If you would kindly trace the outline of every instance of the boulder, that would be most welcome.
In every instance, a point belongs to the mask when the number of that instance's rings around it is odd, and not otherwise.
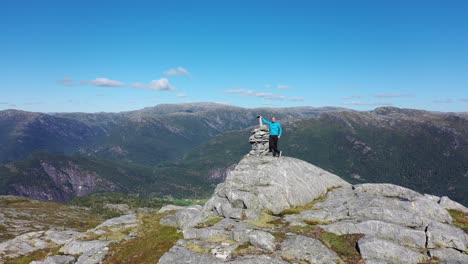
[[[175,214],[170,214],[172,215],[168,215],[161,218],[160,223],[162,225],[176,227],[178,227],[177,219]]]
[[[454,249],[448,248],[443,248],[441,249],[436,249],[430,250],[430,256],[435,257],[437,257],[440,261],[440,263],[453,264],[464,264],[468,263],[468,255],[460,252]]]
[[[405,263],[410,264],[419,263],[424,261],[429,258],[416,250],[407,248],[403,246],[390,241],[374,237],[365,236],[358,241],[358,247],[362,257],[366,263]]]
[[[214,264],[223,263],[223,261],[210,254],[205,254],[196,252],[189,250],[184,247],[176,245],[174,246],[166,253],[159,259],[159,264],[174,264],[178,263],[191,264],[197,264],[201,263],[206,264]]]
[[[198,206],[191,206],[178,211],[175,214],[177,222],[179,228],[183,229],[194,226],[199,223],[202,222],[201,213],[201,208],[203,207],[196,205]]]
[[[89,251],[84,252],[81,256],[77,259],[76,264],[98,264],[102,263],[109,250],[110,249],[106,246],[107,247],[98,247]]]
[[[60,252],[67,255],[80,255],[87,252],[98,249],[101,249],[108,246],[111,242],[112,241],[102,241],[98,240],[86,241],[74,240],[67,243],[62,247],[60,248],[59,252]]]
[[[439,202],[442,207],[448,210],[457,210],[466,213],[468,213],[468,208],[452,200],[446,196],[442,196],[444,197],[441,197],[440,202]]]
[[[298,236],[289,237],[281,243],[281,249],[280,253],[283,259],[290,260],[308,261],[310,263],[338,263],[342,262],[336,253],[328,248],[321,242],[318,239],[298,235]]]
[[[74,264],[75,262],[75,258],[72,256],[60,255],[56,255],[58,256],[50,256],[45,259],[46,260],[40,261],[33,261],[29,264]]]
[[[250,243],[254,246],[271,252],[274,251],[275,247],[275,237],[269,233],[264,231],[259,230],[255,230],[251,232],[248,235]]]
[[[39,231],[26,233],[18,236],[13,239],[0,243],[0,257],[6,257],[15,258],[21,256],[28,255],[33,252],[39,250],[47,248],[56,247],[57,245],[61,245],[77,237],[81,233],[71,230],[60,231],[52,230],[46,231]]]
[[[333,187],[350,185],[348,183],[337,176],[308,163],[298,159],[286,157],[276,158],[265,156],[246,156],[239,163],[234,170],[230,171],[224,183],[218,185],[213,196],[205,205],[203,209],[203,215],[214,213],[219,216],[237,218],[244,215],[237,213],[240,208],[242,210],[251,209],[255,211],[268,210],[277,214],[290,207],[304,205],[326,193],[329,188]],[[231,214],[235,210],[237,210],[235,215]]]
[[[424,231],[407,228],[399,225],[373,220],[370,220],[359,223],[355,223],[350,221],[344,221],[335,223],[328,225],[321,225],[320,227],[326,231],[340,235],[349,234],[362,234],[392,241],[401,245],[417,248],[424,248],[426,241],[426,234]]]
[[[59,231],[53,230],[49,230],[44,233],[44,238],[58,245],[62,245],[75,238],[81,234],[82,233],[75,231],[71,230]]]
[[[236,260],[235,260],[227,262],[230,264],[289,264],[281,259],[265,255],[248,255],[237,258]]]
[[[166,205],[162,207],[158,212],[159,213],[163,213],[169,211],[177,211],[185,208],[184,206],[170,205]]]
[[[427,239],[428,243],[427,248],[436,248],[445,247],[454,248],[463,251],[467,248],[468,244],[468,235],[464,231],[459,228],[449,225],[437,222],[433,222],[428,225],[427,230]]]
[[[307,220],[333,222],[345,220],[351,220],[355,222],[363,222],[369,220],[375,220],[423,230],[429,223],[434,222],[451,223],[452,219],[448,212],[439,204],[426,196],[420,194],[406,188],[390,184],[360,184],[362,185],[347,186],[331,191],[323,202],[317,203],[315,206],[318,210],[305,211],[301,213],[302,219]]]
[[[122,216],[109,219],[104,222],[96,227],[95,230],[100,229],[104,227],[111,227],[115,226],[124,225],[128,227],[132,226],[136,226],[138,221],[139,221],[136,215],[137,214],[130,214],[128,215],[124,215]]]

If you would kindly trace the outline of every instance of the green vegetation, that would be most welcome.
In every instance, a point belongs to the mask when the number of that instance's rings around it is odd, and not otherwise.
[[[205,248],[198,244],[193,242],[189,242],[186,247],[188,249],[195,252],[206,254],[210,253],[212,251],[208,248]]]
[[[223,217],[215,217],[213,218],[212,218],[206,221],[207,222],[200,223],[195,226],[195,228],[202,228],[212,226],[224,219]]]
[[[285,239],[286,239],[287,236],[286,233],[282,232],[270,232],[275,238],[276,241],[279,242]]]
[[[60,173],[66,175],[72,173],[74,177],[93,175],[104,181],[96,186],[94,192],[104,192],[108,191],[126,193],[134,193],[146,198],[159,197],[192,198],[206,197],[211,194],[213,186],[190,174],[177,175],[172,168],[158,166],[154,167],[124,162],[105,160],[93,157],[85,157],[78,154],[72,155],[41,153],[34,153],[26,159],[9,164],[0,165],[0,195],[12,193],[12,185],[23,187],[23,195],[28,195],[28,191],[34,198],[39,188],[43,192],[52,194],[55,200],[64,201],[72,200],[75,194],[70,191],[71,183],[67,182],[59,185],[52,179],[57,176],[48,173]],[[44,168],[44,164],[53,170]],[[35,198],[44,199],[45,197],[38,196]]]
[[[93,228],[104,221],[104,219],[85,208],[68,206],[60,203],[44,201],[37,201],[19,197],[0,197],[0,210],[3,214],[5,218],[5,222],[0,225],[0,239],[8,239],[13,237],[16,229],[15,227],[22,219],[22,228],[28,228],[23,231],[29,232],[52,228],[68,228],[75,229],[79,231],[84,231]]]
[[[319,239],[325,245],[329,248],[336,252],[345,263],[363,263],[360,255],[356,248],[358,240],[365,235],[361,234],[337,235],[333,233],[327,232],[315,225],[308,225],[306,226],[290,226],[282,228],[281,231],[283,233],[291,232],[296,234],[314,238]]]
[[[278,216],[282,217],[285,215],[294,214],[298,214],[303,211],[310,210],[314,209],[314,206],[316,203],[323,202],[326,198],[329,192],[335,189],[340,188],[340,186],[335,187],[335,186],[327,189],[327,192],[319,197],[318,197],[312,201],[302,206],[298,206],[289,208],[284,210],[280,213],[279,212]]]
[[[184,206],[199,204],[204,204],[206,199],[166,199],[146,198],[131,194],[119,193],[98,193],[75,198],[67,204],[72,205],[90,208],[92,212],[101,216],[102,217],[107,219],[119,216],[126,213],[124,212],[120,212],[105,206],[108,204],[124,204],[128,205],[130,209],[147,208],[153,208],[158,209],[165,205],[171,204],[175,205]]]
[[[429,259],[424,261],[419,262],[418,264],[440,264],[440,259],[436,257],[433,257]]]
[[[362,259],[359,253],[356,248],[358,240],[364,236],[363,234],[336,235],[332,233],[326,232],[321,232],[318,238],[328,247],[337,253],[340,257],[345,263],[360,263]]]
[[[172,247],[178,239],[182,238],[182,234],[177,232],[177,228],[173,227],[159,225],[160,218],[175,212],[167,212],[162,214],[149,214],[140,216],[143,223],[138,228],[138,236],[132,240],[124,241],[111,245],[110,248],[109,254],[106,258],[104,263],[111,264],[138,263],[142,264],[157,263],[160,257]]]
[[[266,211],[262,211],[260,214],[259,218],[256,220],[252,220],[248,222],[250,224],[259,227],[264,228],[275,227],[281,224],[281,220],[279,217],[273,216],[271,212]]]
[[[35,251],[30,254],[29,255],[11,259],[7,259],[5,260],[5,264],[28,264],[32,262],[32,261],[36,261],[45,259],[48,255],[57,255],[60,248],[61,247],[55,247],[53,248],[48,248],[40,250]]]
[[[4,162],[21,159],[25,159],[0,166],[0,194],[11,193],[13,183],[30,188],[32,186],[53,193],[61,190],[43,170],[39,161],[46,161],[54,165],[59,170],[71,162],[79,167],[113,183],[121,193],[137,193],[145,197],[162,197],[170,195],[177,198],[189,198],[208,197],[221,178],[216,178],[222,170],[238,162],[250,148],[247,139],[250,133],[248,127],[256,123],[255,115],[258,110],[218,107],[171,106],[169,111],[152,108],[134,112],[118,114],[58,114],[53,117],[39,114],[22,113],[10,120],[1,122],[0,131],[0,141],[3,145],[0,158]],[[313,118],[318,112],[305,108],[282,110],[262,109],[265,115],[276,114],[284,125],[285,135],[280,146],[286,155],[305,160],[340,176],[351,183],[372,182],[389,182],[410,188],[423,193],[446,195],[463,204],[468,204],[468,197],[463,187],[468,185],[468,177],[463,177],[467,170],[468,151],[466,145],[456,143],[466,141],[468,137],[468,127],[466,115],[456,114],[438,114],[405,109],[381,108],[373,112],[357,112],[353,111],[329,112]],[[40,118],[50,128],[59,129],[53,133],[39,126],[31,130],[12,133],[24,120]],[[53,154],[39,153],[28,156],[36,151],[66,154]],[[104,185],[96,191],[110,191]],[[287,118],[301,118],[290,123]],[[70,128],[84,133],[70,133]],[[38,137],[44,141],[33,142]],[[23,140],[17,141],[18,134]],[[73,197],[65,197],[65,201]]]
[[[232,255],[235,256],[251,255],[260,254],[264,254],[264,252],[262,250],[258,249],[252,245],[248,242],[247,242],[240,245],[235,249],[232,251]]]
[[[464,213],[458,210],[448,210],[449,214],[452,216],[453,220],[452,225],[453,225],[460,228],[464,230],[464,232],[468,234],[468,213]]]

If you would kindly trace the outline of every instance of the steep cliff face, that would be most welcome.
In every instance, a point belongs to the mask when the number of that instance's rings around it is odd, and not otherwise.
[[[45,160],[40,160],[40,167],[34,171],[31,171],[29,177],[33,182],[28,182],[14,183],[10,185],[11,187],[9,194],[33,198],[43,200],[68,201],[75,197],[81,196],[100,191],[116,191],[120,189],[115,184],[100,177],[94,172],[86,170],[69,160],[66,165],[62,164],[58,165]]]

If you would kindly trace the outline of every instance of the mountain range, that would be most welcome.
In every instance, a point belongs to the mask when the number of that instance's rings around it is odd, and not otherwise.
[[[216,183],[223,182],[226,174],[242,157],[250,147],[247,139],[253,126],[258,124],[256,117],[259,113],[266,117],[276,116],[282,124],[285,130],[279,144],[285,155],[302,159],[337,174],[352,183],[369,182],[386,182],[441,196],[446,195],[466,205],[468,197],[463,187],[468,185],[468,113],[444,113],[389,107],[378,108],[372,111],[358,111],[331,107],[263,108],[251,109],[211,103],[191,103],[189,104],[161,105],[136,111],[116,113],[35,113],[13,110],[0,111],[0,194],[12,194],[41,199],[65,201],[95,192],[116,192],[135,193],[150,197],[174,196],[179,197],[206,197],[211,193]]]

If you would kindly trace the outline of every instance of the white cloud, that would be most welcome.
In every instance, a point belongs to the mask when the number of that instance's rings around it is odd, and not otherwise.
[[[58,81],[58,83],[64,86],[73,86],[75,85],[72,78],[70,77],[64,77],[62,80]]]
[[[175,90],[175,87],[174,87],[169,84],[169,80],[165,78],[160,78],[162,79],[151,81],[149,88],[153,90],[162,91],[170,91]]]
[[[119,81],[106,78],[96,78],[96,79],[88,81],[81,81],[81,84],[87,85],[91,85],[103,87],[120,87],[125,86],[125,83]]]
[[[41,105],[44,103],[42,102],[25,102],[24,105]]]
[[[277,94],[275,94],[267,92],[260,92],[252,90],[244,89],[233,89],[229,90],[226,90],[223,92],[233,94],[239,94],[245,96],[256,97],[263,98],[269,100],[280,100],[299,101],[303,101],[304,99],[300,97],[289,97]]]
[[[290,97],[288,98],[287,99],[287,100],[292,101],[304,101],[304,98],[300,97]]]
[[[278,84],[277,87],[277,89],[288,89],[291,87],[289,85],[283,84]]]
[[[382,93],[380,94],[375,94],[374,97],[379,98],[394,98],[405,97],[409,97],[412,95],[410,94],[391,93]]]
[[[253,90],[241,89],[234,89],[232,90],[225,90],[226,93],[237,94],[243,95],[245,96],[258,97],[267,99],[272,100],[282,100],[286,99],[286,97],[281,95],[271,93],[259,92]]]
[[[168,76],[183,75],[190,75],[190,72],[186,69],[180,66],[176,68],[172,68],[164,72],[164,74]]]
[[[188,97],[188,94],[182,93],[175,95],[180,98],[184,98]]]
[[[269,84],[265,84],[264,87],[266,88],[270,88],[273,87]]]
[[[131,86],[136,89],[147,89],[159,91],[172,91],[176,89],[175,87],[171,86],[168,79],[166,78],[162,78],[158,80],[152,80],[149,84],[139,83],[133,83]]]
[[[6,106],[15,108],[18,106],[16,104],[8,102],[0,102],[0,105],[8,105]]]
[[[363,96],[359,95],[352,95],[348,96],[342,97],[342,99],[347,100],[352,99],[356,99],[363,98]]]
[[[352,105],[369,106],[390,106],[394,104],[390,102],[374,102],[356,101],[351,101],[349,102],[344,102],[341,104],[346,105]]]
[[[446,98],[448,99],[441,99],[433,100],[433,103],[439,103],[446,104],[454,102],[452,101],[454,100],[450,99]]]

